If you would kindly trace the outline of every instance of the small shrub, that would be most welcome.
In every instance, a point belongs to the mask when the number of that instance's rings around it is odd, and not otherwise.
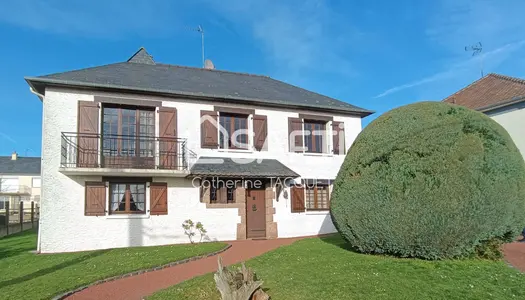
[[[496,260],[503,258],[503,254],[501,249],[503,242],[501,239],[497,238],[492,238],[490,239],[482,242],[480,245],[476,246],[475,251],[476,257],[483,259]]]
[[[182,225],[183,228],[190,241],[190,243],[194,243],[193,239],[196,234],[195,230],[199,231],[200,237],[199,243],[200,241],[201,243],[203,239],[206,235],[207,231],[201,222],[197,222],[196,225],[191,219],[187,219]]]
[[[522,156],[505,129],[484,114],[454,105],[437,102],[425,102],[406,106],[387,112],[367,126],[359,135],[348,153],[335,181],[331,201],[332,220],[343,237],[357,250],[366,253],[382,253],[405,257],[417,257],[427,259],[439,259],[474,255],[478,251],[480,256],[493,257],[497,255],[495,237],[507,242],[513,240],[525,225],[525,164]]]

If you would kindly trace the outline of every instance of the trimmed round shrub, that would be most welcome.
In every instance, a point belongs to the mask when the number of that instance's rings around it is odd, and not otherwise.
[[[525,223],[525,163],[519,151],[505,129],[484,114],[458,106],[439,102],[422,102],[398,108],[384,114],[367,126],[357,138],[346,157],[335,181],[331,202],[331,213],[335,226],[342,235],[356,250],[366,253],[381,253],[405,257],[416,257],[426,259],[452,258],[475,255],[477,248],[495,240],[510,241],[520,233]]]

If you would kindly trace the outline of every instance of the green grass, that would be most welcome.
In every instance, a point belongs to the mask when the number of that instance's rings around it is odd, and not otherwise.
[[[359,254],[346,249],[343,240],[337,236],[307,239],[267,253],[247,262],[247,266],[252,267],[260,279],[264,281],[263,287],[272,298],[289,300],[302,299],[471,299],[525,299],[525,275],[511,268],[501,261],[473,260],[458,260],[428,261],[413,259],[401,259],[390,257]],[[220,299],[219,293],[216,291],[212,273],[179,284],[150,296],[147,300],[176,299]]]
[[[227,244],[221,243],[207,243],[191,245],[179,245],[152,247],[129,248],[58,254],[35,254],[28,252],[36,249],[37,234],[33,231],[27,231],[19,234],[0,239],[0,299],[48,299],[59,294],[96,281],[102,279],[143,269],[154,267],[188,258],[213,252],[224,248]]]

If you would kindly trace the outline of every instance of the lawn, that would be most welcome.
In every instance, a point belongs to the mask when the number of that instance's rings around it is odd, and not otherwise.
[[[506,265],[503,261],[470,260],[427,261],[412,259],[400,259],[389,257],[358,254],[347,249],[342,239],[337,236],[306,239],[270,252],[247,262],[247,266],[253,267],[260,279],[264,281],[263,287],[272,298],[289,300],[300,299],[464,299],[525,299],[525,275]],[[176,299],[221,299],[215,288],[212,273],[182,283],[150,296],[147,300]]]
[[[45,254],[39,255],[29,252],[36,249],[37,234],[33,231],[27,231],[20,234],[7,237],[0,239],[0,299],[48,299],[59,294],[93,282],[102,279],[142,269],[146,269],[191,257],[210,253],[224,248],[227,244],[221,243],[207,243],[191,245],[179,245],[152,247],[129,248],[58,254]]]

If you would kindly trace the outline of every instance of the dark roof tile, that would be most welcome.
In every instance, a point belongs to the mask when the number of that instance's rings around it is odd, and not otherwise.
[[[215,157],[200,157],[191,169],[191,175],[208,176],[233,177],[248,177],[252,178],[257,177],[291,177],[293,178],[301,176],[277,160],[273,159],[252,159]]]
[[[128,62],[133,63],[138,63],[154,65],[155,63],[152,56],[147,52],[145,48],[141,47],[133,56],[128,59]]]
[[[0,175],[10,174],[15,175],[40,175],[41,171],[41,157],[19,157],[15,160],[11,160],[11,156],[0,156]]]
[[[343,113],[354,113],[361,116],[366,116],[372,113],[371,111],[313,92],[264,76],[232,72],[155,63],[145,49],[141,49],[127,62],[118,63],[37,77],[26,77],[27,81],[43,94],[45,85],[68,85],[95,88],[119,89],[149,93],[154,93],[222,99],[238,103],[249,102],[271,105],[280,105],[339,111]],[[152,63],[147,63],[150,58]]]
[[[513,103],[515,99],[523,98],[525,95],[525,80],[498,74],[492,73],[476,81],[443,100],[445,102],[457,104],[473,109],[480,110],[484,110],[487,108],[501,106],[507,103]]]

